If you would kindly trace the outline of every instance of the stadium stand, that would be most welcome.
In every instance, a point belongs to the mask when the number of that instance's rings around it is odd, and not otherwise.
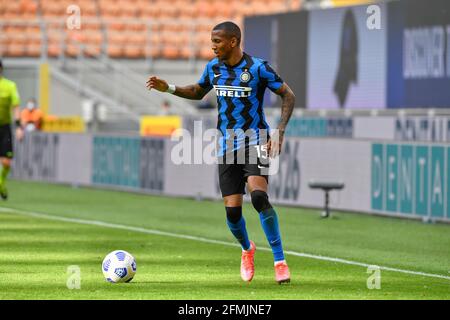
[[[301,9],[302,0],[230,0],[225,3],[211,0],[176,0],[168,5],[166,0],[24,0],[16,1],[0,0],[0,55],[8,57],[37,57],[41,56],[57,57],[63,54],[73,58],[81,54],[90,57],[97,57],[105,53],[111,58],[125,58],[129,59],[146,58],[184,59],[192,58],[207,59],[212,57],[210,46],[209,31],[214,24],[226,20],[233,20],[242,26],[244,16],[277,13]],[[81,27],[69,26],[69,16],[81,14]]]

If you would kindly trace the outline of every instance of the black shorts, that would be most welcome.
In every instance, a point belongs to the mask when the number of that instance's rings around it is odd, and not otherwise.
[[[228,154],[221,158],[219,158],[219,184],[222,195],[222,197],[228,196],[234,194],[245,194],[245,184],[249,176],[261,176],[265,178],[268,183],[268,173],[269,163],[266,150],[261,152],[261,146],[252,145],[245,148],[245,156],[241,151]]]
[[[13,151],[12,136],[11,127],[8,123],[7,125],[4,125],[0,126],[0,157],[4,158],[8,158],[12,159],[13,157]]]

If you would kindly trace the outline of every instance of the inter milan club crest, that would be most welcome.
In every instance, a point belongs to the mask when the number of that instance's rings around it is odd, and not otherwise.
[[[240,78],[241,82],[248,82],[250,79],[250,73],[246,70],[245,69],[243,73],[241,73]]]

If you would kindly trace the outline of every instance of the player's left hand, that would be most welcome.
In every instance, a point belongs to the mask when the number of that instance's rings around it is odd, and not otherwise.
[[[270,158],[274,158],[279,155],[280,155],[284,138],[284,131],[280,130],[277,129],[271,137],[267,145],[267,152]]]

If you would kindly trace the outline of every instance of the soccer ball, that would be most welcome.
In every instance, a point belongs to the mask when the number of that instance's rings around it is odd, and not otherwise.
[[[117,250],[108,254],[104,259],[102,265],[102,269],[105,279],[110,282],[115,283],[130,282],[133,278],[136,272],[136,263],[134,257],[129,253],[123,250]]]

